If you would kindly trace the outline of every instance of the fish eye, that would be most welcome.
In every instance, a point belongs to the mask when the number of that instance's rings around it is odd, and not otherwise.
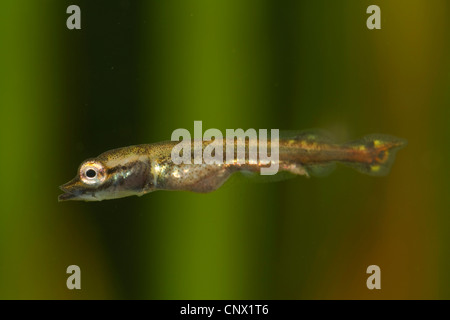
[[[89,160],[91,161],[87,161],[81,165],[79,175],[80,173],[80,180],[84,183],[88,185],[98,185],[100,184],[105,180],[106,176],[105,170],[103,165],[99,162],[94,160]]]
[[[97,172],[93,169],[90,169],[86,170],[86,176],[89,178],[94,178],[97,174]]]

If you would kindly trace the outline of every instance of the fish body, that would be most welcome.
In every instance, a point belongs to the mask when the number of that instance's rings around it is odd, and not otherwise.
[[[88,159],[81,164],[76,177],[59,188],[65,192],[58,197],[59,201],[73,200],[96,201],[119,198],[135,195],[139,196],[157,190],[174,190],[207,193],[217,189],[234,173],[238,171],[258,172],[269,164],[261,158],[251,159],[249,152],[253,143],[259,148],[258,141],[246,142],[244,158],[240,160],[236,145],[234,148],[235,154],[234,160],[221,163],[185,163],[175,164],[172,160],[172,151],[179,141],[166,141],[158,143],[132,146],[107,151],[95,158]],[[387,175],[394,160],[395,153],[406,144],[405,140],[386,135],[369,135],[360,140],[344,144],[337,144],[316,134],[302,133],[291,137],[278,139],[278,156],[276,160],[272,160],[280,170],[299,175],[321,174],[330,171],[336,161],[352,167],[363,173],[371,175]],[[226,147],[230,140],[223,139],[223,154],[226,155]],[[201,142],[203,152],[211,142]],[[271,149],[271,142],[267,141],[267,149]]]

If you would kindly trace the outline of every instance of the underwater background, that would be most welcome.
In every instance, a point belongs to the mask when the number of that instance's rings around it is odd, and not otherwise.
[[[117,1],[5,0],[0,3],[0,169],[0,299],[450,299],[450,176],[449,163],[450,115],[450,4],[447,0],[423,1],[290,1],[258,0]],[[325,178],[297,178],[264,184],[238,175],[211,194],[159,191],[144,196],[97,202],[58,202],[59,186],[73,178],[81,161],[113,148],[169,140],[174,129],[185,128],[192,132],[194,120],[203,120],[203,129],[243,128],[292,130],[319,128],[333,132],[338,141],[354,140],[370,133],[384,133],[408,139],[408,146],[399,152],[390,174],[385,177],[368,177],[342,165]],[[66,8],[73,3],[81,7],[81,30],[68,30]],[[368,30],[366,8],[374,3],[381,8],[381,30]],[[81,290],[68,290],[66,268],[73,264],[81,267]],[[367,266],[378,265],[381,270],[381,290],[367,290]]]

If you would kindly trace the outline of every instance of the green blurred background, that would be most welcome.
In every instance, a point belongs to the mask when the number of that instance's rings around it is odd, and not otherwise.
[[[0,137],[1,141],[0,218],[0,298],[5,299],[369,299],[450,299],[449,181],[450,97],[449,3],[445,0],[425,1],[288,1],[262,0],[120,1],[2,0],[0,6]],[[211,195],[182,192],[156,192],[148,195],[94,203],[75,202],[57,203],[58,186],[73,178],[81,161],[116,147],[167,140],[175,128],[185,128],[193,132],[193,120],[203,120],[203,128],[264,128],[295,129],[322,128],[333,132],[340,141],[355,139],[369,133],[385,133],[408,139],[410,145],[400,152],[389,176],[381,178],[365,176],[341,165],[328,178],[298,178],[272,183],[259,183],[237,176]],[[382,30],[368,30],[366,8],[373,3],[381,6]],[[72,4],[80,5],[82,30],[66,29],[66,8]],[[66,289],[66,268],[73,263],[81,267],[81,290]],[[381,268],[381,290],[366,289],[366,268],[373,263]]]

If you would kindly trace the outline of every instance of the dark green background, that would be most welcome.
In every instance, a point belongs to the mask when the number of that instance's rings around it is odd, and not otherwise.
[[[449,127],[450,77],[448,1],[283,1],[267,0],[117,1],[3,0],[0,5],[0,169],[0,298],[66,299],[89,298],[210,299],[336,299],[450,298],[449,175]],[[185,128],[193,132],[194,120],[203,120],[203,128],[278,128],[282,130],[322,128],[333,132],[340,141],[351,140],[370,133],[385,133],[408,139],[410,145],[399,153],[390,175],[381,178],[366,176],[341,166],[327,178],[300,178],[272,183],[259,183],[237,176],[211,195],[182,192],[156,192],[148,195],[94,203],[75,202],[57,203],[58,187],[73,177],[81,161],[116,147],[167,140],[174,129]],[[81,291],[66,289],[66,268],[73,263],[81,267]],[[82,30],[66,29],[66,7],[71,4],[80,5]],[[368,30],[366,8],[373,3],[381,6],[382,30]],[[366,268],[373,263],[381,268],[381,290],[366,289]]]

